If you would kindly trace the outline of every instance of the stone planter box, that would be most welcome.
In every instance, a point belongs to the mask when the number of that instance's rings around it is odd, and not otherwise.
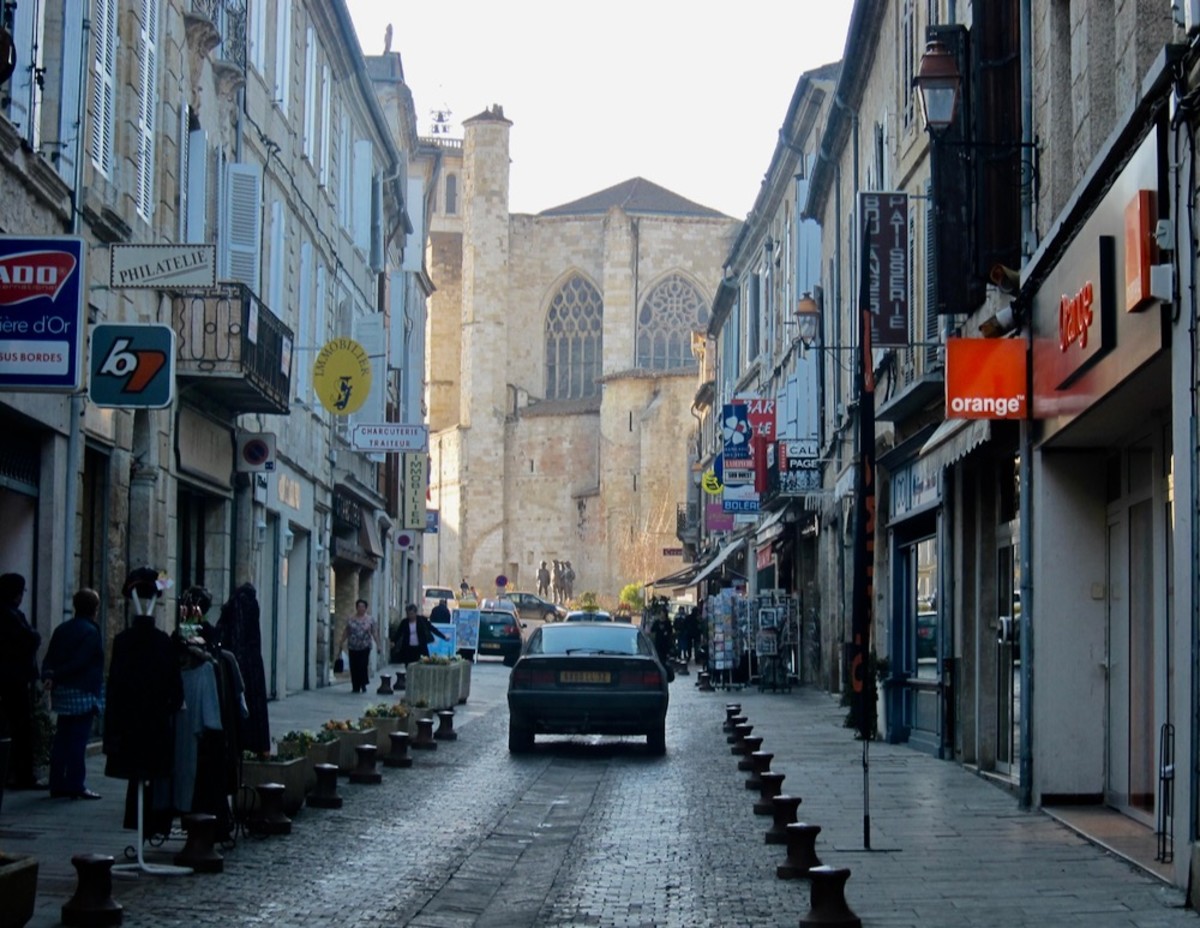
[[[459,702],[460,688],[460,673],[456,664],[432,664],[414,663],[407,666],[406,700],[412,705],[424,702],[428,708],[435,710],[451,709]]]
[[[470,661],[462,660],[455,665],[459,671],[459,683],[457,704],[463,704],[467,702],[470,693],[472,665]]]
[[[288,815],[294,815],[303,805],[307,790],[307,782],[312,766],[307,757],[298,757],[290,759],[269,761],[244,760],[242,766],[242,785],[251,792],[259,785],[267,783],[278,783],[284,786],[284,808]],[[235,810],[239,815],[248,811],[249,804],[256,801],[252,793],[243,788],[235,797]]]
[[[410,712],[407,722],[407,728],[410,738],[415,738],[417,734],[417,720],[421,718],[434,718],[434,710],[429,708],[413,708]]]
[[[360,722],[365,726],[373,726],[376,733],[376,743],[381,757],[391,752],[391,744],[390,733],[396,731],[407,730],[408,716],[387,716],[385,717],[364,717]]]
[[[297,753],[297,744],[290,742],[281,742],[278,746],[278,754],[281,759],[287,759],[298,758],[304,761],[305,772],[304,777],[305,789],[305,795],[312,792],[316,786],[315,765],[321,763],[337,763],[340,755],[340,747],[335,739],[330,741],[310,743],[304,755]]]
[[[25,855],[9,855],[0,853],[0,898],[3,902],[0,906],[0,928],[21,928],[32,918],[35,906],[38,874],[38,863],[35,858]]]
[[[336,744],[339,749],[336,762],[339,768],[339,773],[347,775],[357,767],[357,755],[355,748],[359,745],[376,743],[376,731],[373,727],[358,731],[336,731],[337,739]]]

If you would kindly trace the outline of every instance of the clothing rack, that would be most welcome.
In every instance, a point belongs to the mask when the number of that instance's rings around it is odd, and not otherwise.
[[[192,868],[180,866],[149,863],[144,858],[144,845],[146,840],[144,834],[144,803],[145,783],[139,782],[137,786],[137,826],[139,839],[136,845],[136,862],[116,864],[111,868],[114,873],[134,873],[141,872],[158,876],[177,876],[192,875]],[[135,849],[131,847],[126,849],[126,857]]]

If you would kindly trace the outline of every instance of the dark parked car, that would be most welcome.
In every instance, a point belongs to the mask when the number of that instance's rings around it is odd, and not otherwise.
[[[511,674],[508,689],[510,753],[522,753],[533,749],[535,734],[559,734],[646,735],[648,751],[656,756],[665,752],[665,722],[669,699],[668,685],[674,674],[660,663],[650,639],[638,627],[624,623],[574,621],[544,625],[533,632]]]
[[[508,611],[502,610],[482,609],[480,615],[477,657],[502,656],[506,666],[512,666],[516,663],[523,643],[522,626],[518,619]]]
[[[554,621],[566,613],[562,608],[532,593],[514,591],[505,594],[503,598],[511,601],[516,607],[521,619],[527,620]]]

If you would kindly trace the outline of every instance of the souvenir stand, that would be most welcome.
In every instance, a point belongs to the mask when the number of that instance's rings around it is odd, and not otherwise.
[[[798,640],[798,606],[796,598],[779,589],[761,591],[755,598],[750,610],[753,624],[753,642],[757,663],[757,677],[760,691],[766,690],[790,692],[791,682],[796,672],[796,644]]]
[[[705,599],[703,619],[707,628],[708,652],[708,668],[712,685],[727,690],[742,684],[735,680],[744,649],[744,639],[748,614],[745,597],[735,594],[734,590],[726,588]]]

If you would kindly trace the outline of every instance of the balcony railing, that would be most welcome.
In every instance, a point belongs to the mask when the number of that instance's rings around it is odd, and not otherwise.
[[[195,386],[237,414],[251,412],[285,414],[289,413],[291,389],[290,378],[294,341],[293,332],[242,284],[224,283],[217,290],[200,293],[178,293],[172,296],[172,319],[177,338],[177,372],[181,385]]]
[[[192,0],[191,5],[192,12],[209,20],[217,30],[221,38],[219,57],[238,66],[240,70],[245,71],[246,63],[246,0]]]

